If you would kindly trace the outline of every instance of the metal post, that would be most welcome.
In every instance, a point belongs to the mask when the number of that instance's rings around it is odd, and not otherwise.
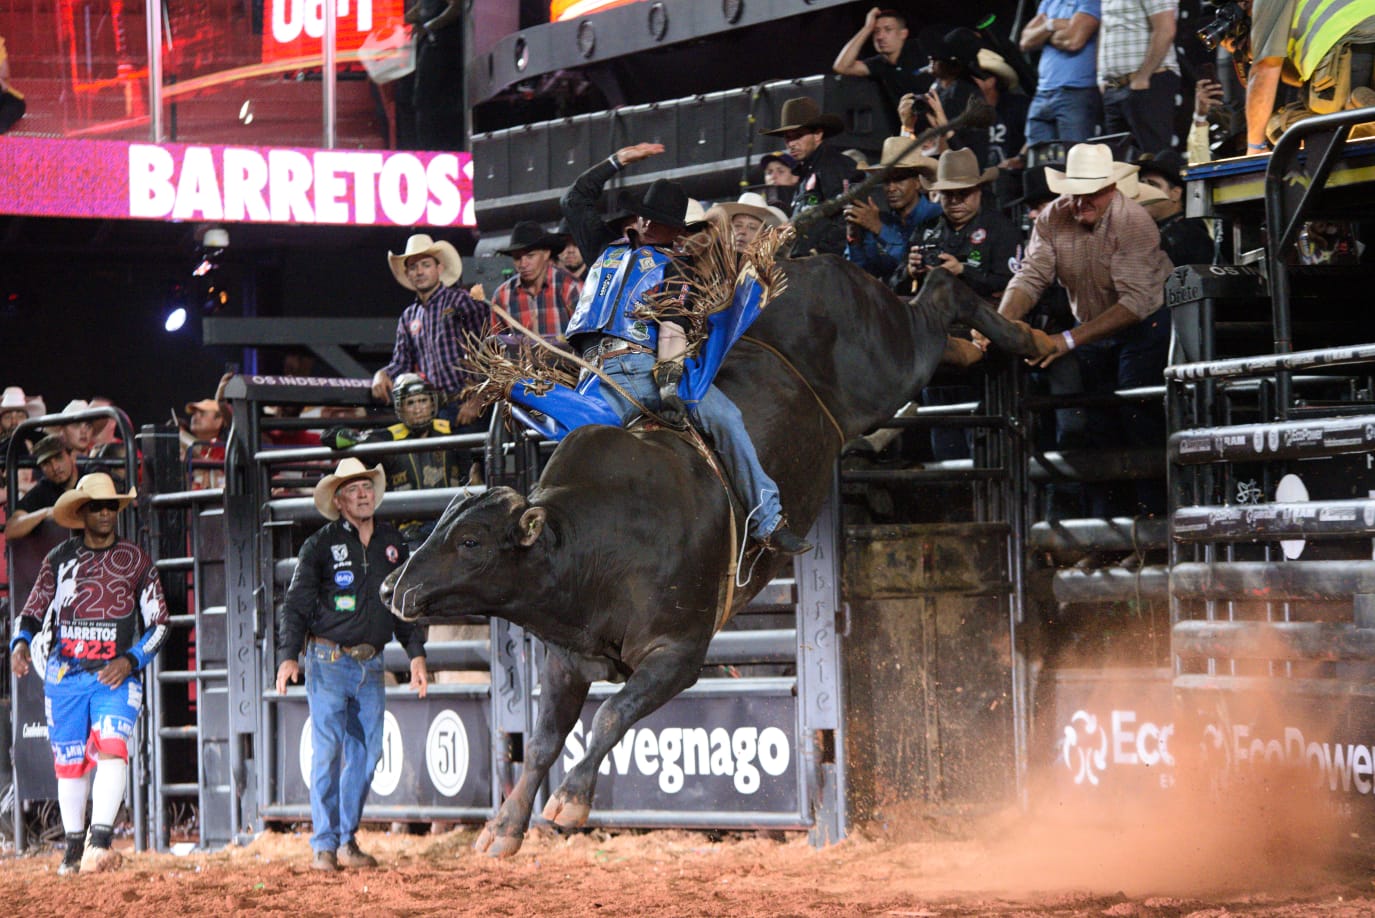
[[[337,0],[322,0],[324,8],[324,34],[322,39],[323,61],[322,81],[323,91],[323,148],[332,149],[336,146],[336,90],[337,86],[336,57],[337,33]]]
[[[163,118],[162,67],[161,53],[162,49],[163,15],[162,0],[145,0],[147,31],[149,112],[150,116],[150,140],[154,143],[160,143],[166,140]]]

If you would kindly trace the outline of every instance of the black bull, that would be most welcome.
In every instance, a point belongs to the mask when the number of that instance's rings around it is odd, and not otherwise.
[[[520,779],[477,841],[478,849],[501,857],[520,848],[536,793],[581,711],[594,679],[626,682],[596,712],[584,756],[545,805],[544,816],[561,827],[580,827],[590,811],[599,764],[629,727],[696,681],[714,631],[720,589],[728,567],[731,507],[721,482],[689,444],[669,431],[635,432],[596,425],[577,429],[558,446],[529,500],[507,487],[457,501],[446,510],[428,540],[383,587],[383,596],[404,619],[476,614],[505,618],[541,638],[549,646],[541,674],[541,703]],[[737,345],[721,369],[717,385],[739,405],[764,467],[780,486],[782,503],[797,531],[807,531],[827,496],[842,438],[817,402],[820,398],[848,439],[879,426],[930,379],[940,361],[951,325],[963,320],[1005,350],[1030,356],[1040,335],[1002,318],[944,270],[931,273],[914,302],[903,301],[854,266],[831,255],[784,262],[789,287],[765,309],[750,333],[782,353],[813,390],[774,354],[748,341]],[[733,599],[741,607],[789,560],[769,555]]]

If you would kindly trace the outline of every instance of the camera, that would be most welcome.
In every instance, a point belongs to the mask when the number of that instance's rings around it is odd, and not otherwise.
[[[1214,50],[1225,40],[1230,39],[1236,45],[1249,40],[1250,17],[1235,0],[1219,5],[1215,18],[1202,26],[1195,34],[1207,49]]]
[[[928,270],[942,266],[941,257],[942,249],[937,243],[925,243],[920,246],[920,251],[923,269]]]

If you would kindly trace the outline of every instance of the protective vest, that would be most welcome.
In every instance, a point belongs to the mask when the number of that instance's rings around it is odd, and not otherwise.
[[[634,248],[624,244],[617,244],[607,248],[589,270],[577,307],[565,330],[565,336],[571,340],[575,335],[598,332],[637,343],[652,349],[657,347],[658,323],[635,317],[634,313],[645,296],[663,282],[666,268],[673,259],[669,252],[650,246]]]
[[[1297,0],[1289,38],[1289,58],[1298,70],[1302,80],[1308,81],[1324,57],[1340,40],[1371,15],[1372,10],[1368,0]]]

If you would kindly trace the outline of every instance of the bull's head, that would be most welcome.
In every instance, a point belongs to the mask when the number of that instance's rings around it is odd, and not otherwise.
[[[517,600],[530,597],[534,579],[539,579],[542,553],[532,551],[544,530],[548,514],[544,507],[531,506],[525,498],[511,488],[499,487],[474,496],[458,498],[445,510],[428,539],[413,553],[405,565],[385,578],[380,595],[397,616],[411,622],[422,616],[434,617],[499,614]]]

